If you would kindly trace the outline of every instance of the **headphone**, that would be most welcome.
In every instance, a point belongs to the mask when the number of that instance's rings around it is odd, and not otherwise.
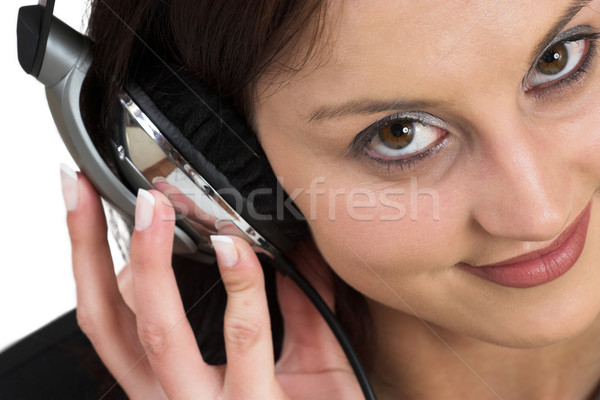
[[[62,139],[77,165],[102,196],[131,224],[134,219],[137,188],[155,189],[164,193],[174,206],[177,215],[173,253],[213,265],[215,256],[208,237],[224,225],[230,226],[253,243],[256,250],[268,254],[266,258],[281,273],[288,276],[303,290],[326,320],[338,340],[355,372],[366,399],[376,398],[363,368],[345,333],[331,311],[311,285],[299,274],[283,253],[294,246],[308,231],[305,219],[280,186],[254,133],[233,107],[196,79],[192,79],[175,66],[150,60],[124,86],[110,107],[108,141],[116,171],[108,163],[95,146],[85,126],[80,109],[80,95],[92,58],[89,39],[53,16],[54,0],[41,0],[38,5],[22,7],[19,12],[17,29],[19,62],[24,70],[45,85],[49,107]]]

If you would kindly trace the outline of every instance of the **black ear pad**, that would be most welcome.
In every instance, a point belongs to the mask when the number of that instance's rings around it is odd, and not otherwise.
[[[271,243],[283,251],[290,249],[308,232],[306,221],[298,209],[293,204],[280,186],[254,133],[232,106],[227,104],[211,90],[196,80],[190,79],[181,69],[161,67],[140,70],[125,88],[130,96],[185,158],[242,217]]]

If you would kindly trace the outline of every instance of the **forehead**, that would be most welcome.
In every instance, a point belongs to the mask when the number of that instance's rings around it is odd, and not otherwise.
[[[426,92],[440,83],[466,76],[476,76],[487,78],[481,64],[487,64],[489,73],[521,74],[527,72],[530,55],[539,41],[566,11],[578,1],[564,0],[492,0],[405,0],[335,0],[329,2],[326,25],[330,31],[319,46],[326,59],[313,68],[306,68],[293,76],[291,89],[299,94],[303,93],[336,101],[357,93],[369,91],[376,85],[379,97],[398,96],[398,90],[406,92],[421,88]],[[337,88],[337,92],[331,92],[332,87]]]
[[[491,1],[487,0],[469,1],[446,0],[404,1],[385,0],[371,1],[362,1],[336,1],[329,3],[329,17],[335,33],[333,44],[335,48],[338,62],[353,54],[380,55],[382,47],[387,51],[396,48],[397,52],[413,54],[415,51],[428,57],[441,57],[452,47],[460,42],[468,42],[475,34],[487,33],[492,30],[503,35],[508,35],[523,28],[526,22],[516,16],[526,14],[528,9],[535,9],[535,1]],[[543,8],[559,5],[560,1],[546,1]]]
[[[330,72],[340,80],[348,79],[360,71],[374,71],[385,68],[389,75],[417,79],[427,72],[435,74],[434,69],[445,75],[450,74],[460,68],[463,74],[468,65],[478,61],[496,60],[494,67],[501,67],[503,60],[528,59],[521,54],[524,49],[532,50],[533,43],[537,43],[569,6],[572,2],[559,0],[525,1],[453,0],[435,1],[431,0],[419,1],[413,0],[407,1],[387,0],[364,1],[336,1],[331,4],[331,15],[333,29],[330,62],[322,72]]]

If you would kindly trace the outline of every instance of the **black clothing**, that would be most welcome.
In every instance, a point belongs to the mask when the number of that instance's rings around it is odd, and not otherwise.
[[[0,400],[25,399],[88,399],[92,400],[127,399],[125,393],[106,369],[87,338],[77,324],[74,309],[24,338],[0,354]]]

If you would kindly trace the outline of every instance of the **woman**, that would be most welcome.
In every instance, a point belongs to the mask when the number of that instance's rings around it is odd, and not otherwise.
[[[365,304],[372,337],[363,344],[378,399],[487,398],[591,399],[597,393],[600,374],[600,348],[596,340],[600,327],[598,187],[600,183],[600,77],[596,44],[600,30],[600,0],[550,2],[475,2],[464,8],[445,2],[333,2],[297,5],[182,4],[134,7],[98,2],[91,18],[91,33],[98,44],[96,59],[106,63],[98,74],[119,86],[141,48],[130,36],[120,42],[102,23],[116,17],[143,37],[151,48],[229,96],[253,127],[275,173],[306,218],[317,250],[306,240],[293,255],[300,270],[306,272],[331,304],[336,293],[327,266],[359,295],[356,304]],[[224,323],[227,365],[216,367],[205,364],[186,316],[170,266],[172,218],[166,199],[156,191],[139,193],[128,273],[116,284],[103,231],[86,229],[102,222],[101,204],[86,180],[65,170],[63,178],[78,295],[78,320],[106,366],[131,398],[362,398],[342,353],[319,316],[289,282],[276,278],[285,336],[278,364],[274,360],[263,278],[257,258],[242,239],[225,234],[212,238],[228,298]]]

